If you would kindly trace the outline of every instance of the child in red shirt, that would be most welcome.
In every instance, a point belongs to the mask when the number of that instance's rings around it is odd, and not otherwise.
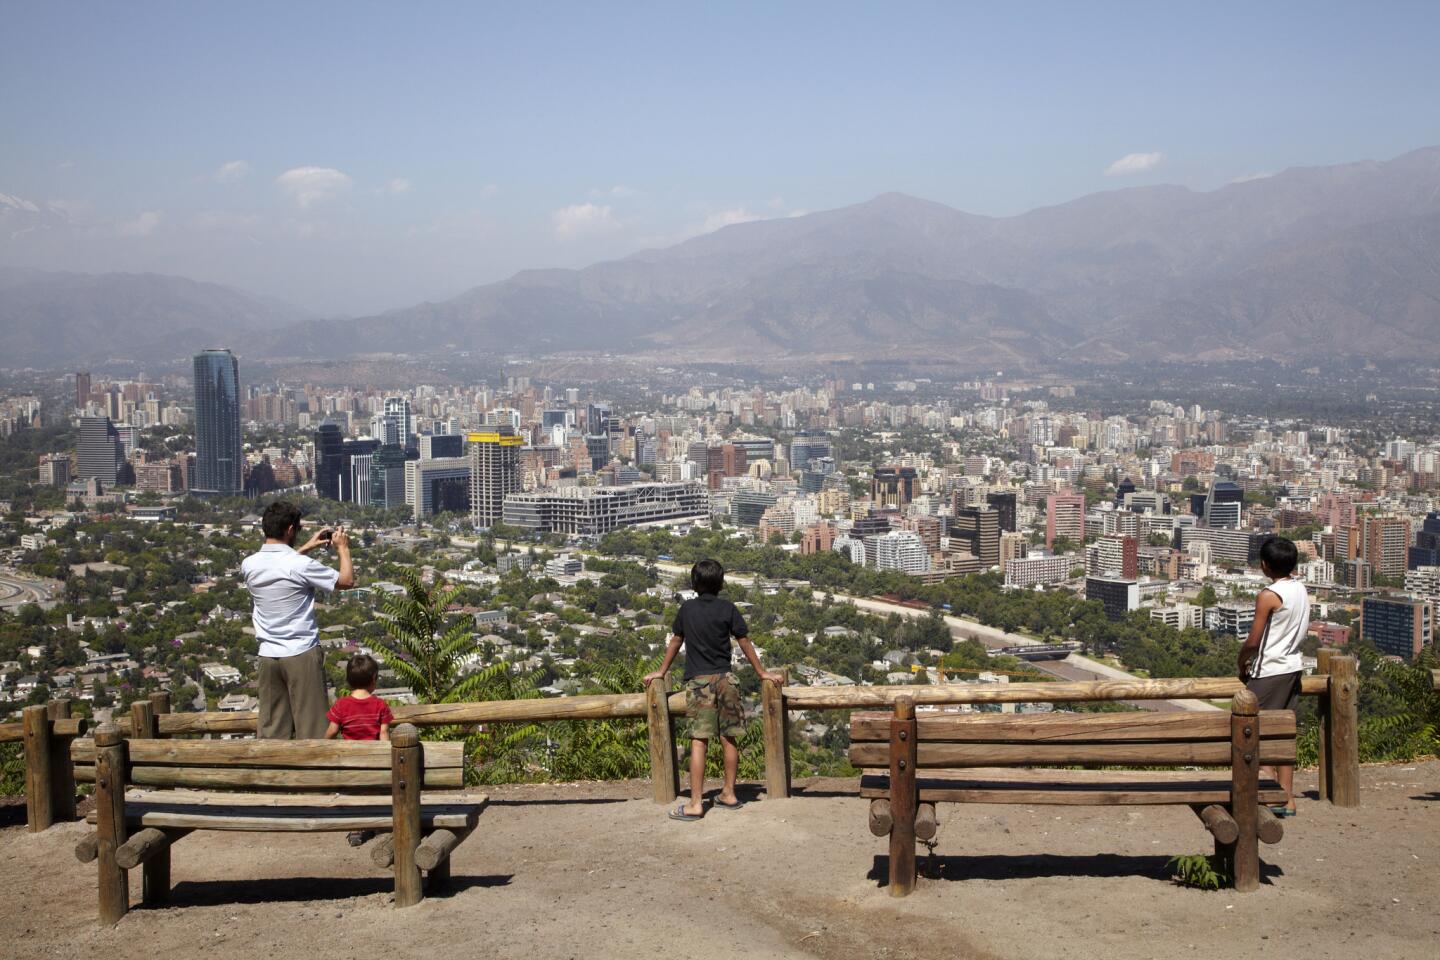
[[[357,654],[347,663],[346,676],[350,694],[337,700],[326,715],[329,722],[325,735],[325,739],[332,739],[339,735],[348,740],[389,740],[389,727],[394,721],[393,714],[384,700],[373,695],[378,679],[378,663],[369,655]],[[366,830],[347,833],[347,839],[352,846],[360,846],[374,836],[374,832]]]

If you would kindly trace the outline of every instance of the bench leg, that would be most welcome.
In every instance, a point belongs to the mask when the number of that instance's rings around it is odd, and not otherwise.
[[[891,720],[890,765],[890,811],[892,819],[889,850],[890,878],[889,892],[892,897],[904,897],[913,890],[916,878],[916,817],[918,804],[915,763],[917,726],[913,711],[913,700],[903,697],[897,700],[895,714]]]
[[[163,904],[168,901],[171,888],[171,852],[170,845],[151,854],[142,866],[142,900],[148,906],[155,906]]]

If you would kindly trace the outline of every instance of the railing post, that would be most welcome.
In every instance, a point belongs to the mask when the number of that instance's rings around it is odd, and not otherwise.
[[[141,700],[130,703],[130,738],[135,739],[154,739],[156,735],[156,726],[152,703],[147,700]]]
[[[651,682],[646,688],[647,708],[647,721],[653,798],[656,803],[667,804],[677,799],[679,782],[672,723],[665,677]]]
[[[1332,734],[1332,727],[1329,717],[1331,699],[1329,689],[1332,657],[1338,652],[1335,648],[1325,647],[1317,650],[1317,674],[1325,676],[1327,680],[1327,692],[1317,695],[1317,714],[1319,722],[1318,751],[1318,797],[1323,800],[1331,800],[1329,762],[1330,753],[1329,740]]]
[[[402,723],[391,730],[392,760],[392,821],[393,861],[396,907],[404,907],[416,904],[423,898],[423,887],[420,869],[416,862],[416,852],[421,840],[421,791],[423,780],[423,756],[417,730],[413,724]]]
[[[51,730],[50,747],[51,758],[52,814],[55,820],[70,821],[76,819],[76,791],[73,761],[70,755],[70,748],[74,737],[56,735],[54,721],[68,719],[71,711],[71,701],[67,698],[50,700],[46,707]]]
[[[1342,807],[1360,806],[1359,789],[1358,709],[1358,665],[1354,655],[1332,655],[1330,662],[1329,727],[1330,731],[1329,756],[1329,783],[1331,804]]]
[[[905,696],[897,699],[890,725],[890,811],[892,819],[889,849],[889,895],[902,898],[912,892],[916,876],[916,818],[918,803],[916,773],[918,731],[912,698]]]
[[[170,693],[161,691],[149,694],[148,698],[154,718],[154,725],[153,729],[155,738],[168,738],[170,735],[160,732],[160,716],[171,713]]]
[[[127,873],[116,863],[116,851],[128,839],[125,817],[125,790],[128,777],[126,742],[118,726],[112,723],[100,725],[95,734],[96,754],[96,819],[99,913],[101,923],[115,924],[128,912],[129,901]]]
[[[783,687],[788,678],[784,671],[780,671],[782,680],[778,683],[768,680],[762,680],[762,717],[766,778],[767,799],[788,798],[791,792],[788,712],[783,692]]]
[[[46,705],[32,705],[24,708],[22,714],[27,820],[29,832],[41,832],[54,823],[51,723]]]
[[[1231,740],[1232,756],[1231,815],[1239,829],[1237,839],[1229,849],[1234,889],[1238,892],[1253,892],[1259,885],[1258,834],[1258,791],[1260,735],[1257,697],[1252,691],[1242,689],[1232,700]]]

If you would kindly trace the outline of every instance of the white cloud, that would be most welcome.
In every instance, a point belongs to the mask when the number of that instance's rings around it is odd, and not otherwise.
[[[695,233],[699,234],[710,233],[727,226],[763,219],[760,215],[752,213],[743,207],[711,213]]]
[[[73,169],[76,165],[75,161],[71,160],[66,160],[61,162],[57,165],[57,169],[62,170],[68,170]]]
[[[245,160],[233,160],[221,164],[212,175],[215,181],[221,183],[231,183],[244,179],[250,172],[250,165]]]
[[[151,236],[159,225],[161,218],[160,212],[155,211],[145,211],[133,220],[121,221],[116,224],[117,233],[121,236],[143,238]]]
[[[1130,153],[1112,163],[1104,172],[1105,176],[1123,176],[1146,172],[1155,168],[1165,160],[1165,154],[1159,151],[1147,153]]]
[[[582,204],[574,204],[558,209],[551,214],[557,238],[567,240],[611,231],[618,226],[611,207],[587,202]]]
[[[413,188],[411,181],[407,178],[399,177],[389,181],[386,188],[388,192],[395,195],[399,195],[409,193]]]
[[[1273,174],[1265,172],[1259,173],[1252,173],[1239,176],[1230,181],[1231,184],[1239,184],[1264,179],[1271,177]]]
[[[337,169],[307,166],[287,170],[276,179],[277,185],[294,200],[301,210],[306,210],[318,203],[322,203],[353,186],[353,179]]]
[[[480,197],[483,199],[489,199],[495,197],[500,193],[500,189],[498,185],[493,183],[489,183],[480,188]]]

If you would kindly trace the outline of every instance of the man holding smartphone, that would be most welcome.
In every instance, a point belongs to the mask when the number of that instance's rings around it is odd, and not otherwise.
[[[257,737],[277,739],[322,739],[326,731],[328,700],[314,604],[315,591],[353,588],[355,581],[347,534],[343,529],[320,530],[299,548],[293,547],[301,528],[301,512],[287,500],[270,503],[262,517],[265,544],[241,563],[241,574],[253,600],[252,620],[259,645],[259,720]],[[337,572],[306,555],[326,544],[334,548],[340,564]]]

